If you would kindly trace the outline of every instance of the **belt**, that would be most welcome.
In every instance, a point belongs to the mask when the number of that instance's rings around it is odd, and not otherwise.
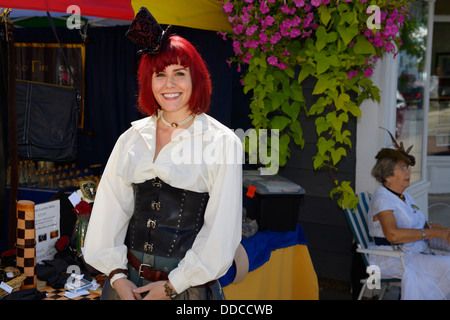
[[[135,257],[132,253],[128,251],[127,258],[128,258],[128,262],[134,269],[138,271],[138,277],[143,278],[149,281],[154,282],[162,280],[168,280],[168,274],[160,270],[158,270],[154,268],[150,265],[141,263],[141,261]]]
[[[383,245],[389,246],[391,245],[391,241],[390,243],[386,238],[382,237],[375,237],[374,238],[373,237],[375,244],[380,246]]]
[[[375,244],[380,246],[384,245],[386,246],[390,246],[394,244],[390,242],[386,239],[387,238],[382,237],[373,237]],[[398,245],[402,245],[400,244],[395,244]]]
[[[154,282],[164,280],[168,280],[168,273],[158,270],[154,268],[148,264],[144,264],[138,259],[128,250],[127,259],[128,257],[128,262],[138,273],[138,277],[143,278],[149,281]],[[195,286],[194,288],[208,287],[216,283],[217,280],[213,280],[201,285]]]

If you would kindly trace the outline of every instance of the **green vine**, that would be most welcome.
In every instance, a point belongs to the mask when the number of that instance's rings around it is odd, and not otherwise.
[[[279,165],[284,166],[289,158],[291,141],[303,149],[305,142],[299,116],[302,111],[309,117],[314,116],[317,138],[317,151],[312,164],[315,170],[327,169],[334,184],[330,194],[342,208],[354,208],[359,202],[349,181],[338,181],[334,174],[341,160],[347,156],[347,151],[352,148],[351,133],[346,127],[351,117],[361,117],[360,104],[367,99],[380,102],[379,90],[370,79],[374,65],[385,53],[396,53],[401,41],[398,34],[404,23],[410,0],[339,0],[240,0],[225,1],[223,6],[234,31],[226,35],[233,40],[233,46],[236,56],[231,58],[230,63],[249,64],[243,77],[243,93],[252,93],[250,118],[255,129],[279,129]],[[307,107],[303,85],[306,78],[317,80],[312,92],[315,102]],[[377,6],[368,11],[370,5]]]

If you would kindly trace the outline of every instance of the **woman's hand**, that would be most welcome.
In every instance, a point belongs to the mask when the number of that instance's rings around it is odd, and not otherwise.
[[[145,300],[168,300],[171,298],[166,295],[164,284],[167,282],[165,281],[159,281],[155,282],[152,282],[148,284],[141,287],[139,287],[133,290],[134,293],[139,295],[143,293],[148,292],[146,296],[142,299]]]
[[[141,300],[142,298],[140,294],[133,291],[133,289],[136,289],[137,287],[134,283],[126,278],[120,278],[116,280],[115,280],[113,284],[115,289],[119,296],[121,300]]]
[[[436,228],[426,229],[426,233],[430,232],[432,237],[438,238],[446,240],[449,245],[450,243],[450,228],[446,228],[440,227],[442,228]]]

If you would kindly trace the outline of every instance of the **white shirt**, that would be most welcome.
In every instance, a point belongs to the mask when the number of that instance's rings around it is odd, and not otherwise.
[[[372,198],[368,214],[368,222],[369,232],[372,237],[385,237],[379,220],[373,221],[374,216],[383,211],[392,210],[397,224],[398,228],[415,229],[420,229],[424,228],[426,218],[415,202],[412,196],[405,192],[403,193],[405,197],[405,202],[384,187],[380,185],[375,192]],[[427,250],[427,244],[422,240],[403,244],[405,249],[415,252],[421,252]]]
[[[180,133],[161,149],[154,161],[156,138],[156,116],[149,117],[133,122],[132,127],[120,136],[111,154],[98,187],[85,242],[84,255],[86,262],[98,270],[107,274],[118,268],[127,268],[127,248],[124,243],[129,221],[134,211],[134,201],[132,183],[140,183],[156,177],[175,187],[198,192],[208,192],[210,197],[205,212],[204,223],[191,248],[175,269],[170,272],[169,279],[176,291],[180,293],[190,287],[206,283],[224,275],[233,262],[236,249],[241,239],[242,205],[242,144],[239,138],[229,129],[213,118],[205,114],[199,114],[189,128]]]

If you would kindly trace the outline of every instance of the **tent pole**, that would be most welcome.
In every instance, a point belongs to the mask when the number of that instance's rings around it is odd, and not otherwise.
[[[8,241],[8,248],[11,249],[15,248],[16,240],[16,229],[17,225],[16,216],[16,211],[18,191],[18,160],[17,137],[17,120],[15,82],[16,76],[16,70],[14,42],[14,25],[9,19],[6,22],[8,46],[8,111],[9,133],[9,155],[11,170],[9,208],[9,218]]]

